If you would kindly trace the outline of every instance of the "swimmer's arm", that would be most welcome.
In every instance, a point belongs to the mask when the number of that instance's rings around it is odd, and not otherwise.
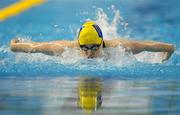
[[[73,47],[73,43],[71,42],[64,41],[54,42],[31,42],[33,43],[20,42],[19,40],[15,39],[11,41],[10,47],[12,51],[17,52],[33,53],[43,53],[49,55],[59,55],[64,51],[64,47]]]
[[[164,61],[170,58],[173,53],[175,49],[174,45],[166,43],[159,42],[149,41],[136,41],[132,40],[120,39],[117,39],[110,41],[106,43],[106,42],[104,43],[111,47],[116,47],[117,45],[121,45],[125,48],[131,50],[133,54],[135,54],[139,53],[143,51],[158,52],[164,52],[165,56],[163,61]]]
[[[138,53],[143,51],[158,52],[163,52],[164,54],[164,59],[162,60],[163,62],[169,59],[173,53],[175,49],[174,45],[172,44],[159,42],[149,41],[144,41],[140,42],[135,42],[130,45],[135,53],[137,52]]]

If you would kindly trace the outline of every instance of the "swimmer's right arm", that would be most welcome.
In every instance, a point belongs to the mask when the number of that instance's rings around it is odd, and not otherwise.
[[[73,47],[73,44],[69,42],[65,41],[67,42],[65,44],[64,41],[54,42],[29,42],[31,43],[25,42],[21,42],[20,40],[14,39],[12,39],[10,45],[11,51],[16,52],[34,53],[43,53],[49,55],[59,55],[64,51],[64,47],[65,45],[68,46]]]

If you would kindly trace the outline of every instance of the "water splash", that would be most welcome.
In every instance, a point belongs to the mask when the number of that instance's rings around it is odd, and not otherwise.
[[[6,53],[10,51],[9,48],[10,47],[5,46],[1,46],[0,49],[1,54],[2,53]]]
[[[14,38],[20,40],[22,42],[32,42],[31,37],[30,36],[26,36],[18,35]]]
[[[137,60],[137,61],[149,63],[162,63],[162,61],[164,58],[164,56],[162,52],[149,52],[146,51],[142,52],[138,54],[135,55],[135,56]]]
[[[119,46],[115,48],[104,48],[103,53],[103,57],[100,57],[92,59],[88,59],[84,57],[80,56],[80,52],[79,50],[74,48],[75,49],[70,49],[68,48],[64,51],[60,57],[60,62],[61,64],[77,66],[77,67],[82,69],[85,68],[89,68],[93,69],[97,68],[106,69],[110,67],[113,65],[113,66],[118,67],[122,67],[127,66],[135,63],[133,62],[136,62],[136,59],[134,55],[130,52],[126,52],[125,48],[121,47],[123,46]],[[109,67],[107,67],[108,65]],[[70,54],[72,55],[69,55]]]
[[[128,66],[134,64],[135,64],[136,60],[137,61],[135,57],[132,53],[133,52],[127,52],[126,49],[119,45],[120,46],[118,46],[115,48],[106,48],[105,51],[106,55],[108,59],[107,58],[107,63],[115,65],[118,67],[123,67]]]
[[[133,38],[129,38],[130,34],[128,28],[128,24],[120,14],[120,10],[116,9],[116,8],[113,4],[110,9],[114,15],[114,17],[110,18],[111,17],[107,15],[102,8],[97,8],[96,13],[96,17],[95,22],[99,25],[103,32],[104,39],[106,40],[110,40],[118,38],[118,39],[123,38],[131,39]],[[161,63],[164,57],[163,58],[163,53],[159,52],[143,52],[133,56],[134,55],[126,53],[128,56],[127,55],[123,57],[124,58],[119,58],[118,62],[122,62],[121,60],[129,60],[129,59],[128,55],[133,60],[135,60],[146,63]],[[121,36],[119,30],[120,28],[121,33],[129,33],[124,35],[126,36]],[[115,56],[117,52],[113,52],[115,53],[111,56]],[[126,65],[129,65],[130,62],[131,64],[131,61],[126,61],[129,64]],[[119,57],[124,53],[120,53],[122,54],[118,54],[119,56]],[[118,57],[118,56],[114,57],[112,58],[114,58]],[[112,21],[109,20],[111,19]],[[124,65],[123,63],[121,64]],[[89,20],[88,18],[87,20]],[[121,63],[117,63],[119,64]]]
[[[54,56],[54,57],[46,55],[39,53],[33,53],[35,54],[27,53],[16,53],[15,58],[15,62],[16,64],[24,62],[29,63],[35,63],[39,62],[37,63],[42,62],[40,63],[51,61],[55,61],[53,62],[57,61],[57,57]]]
[[[76,65],[79,61],[83,59],[83,57],[79,56],[79,50],[74,48],[65,48],[64,52],[62,54],[59,59],[60,63],[63,64],[72,65],[70,64]],[[72,55],[69,55],[70,54]]]
[[[113,5],[112,8],[114,15],[114,17],[113,17],[111,22],[108,16],[103,10],[102,8],[98,8],[96,11],[96,18],[95,22],[99,25],[102,30],[103,34],[105,40],[109,40],[117,38],[121,37],[120,36],[118,33],[119,29],[122,31],[128,30],[127,29],[128,23],[124,21],[123,17],[120,15],[120,11],[115,9]]]

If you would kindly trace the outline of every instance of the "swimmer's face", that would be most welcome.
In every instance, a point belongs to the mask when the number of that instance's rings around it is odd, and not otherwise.
[[[89,45],[80,45],[81,50],[83,55],[88,58],[95,58],[99,56],[100,56],[101,52],[101,45],[93,44]]]

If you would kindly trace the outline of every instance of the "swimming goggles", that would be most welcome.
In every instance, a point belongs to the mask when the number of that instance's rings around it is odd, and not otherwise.
[[[80,48],[84,51],[89,51],[87,50],[96,51],[99,49],[100,45],[101,44],[93,44],[91,45],[80,45]]]

